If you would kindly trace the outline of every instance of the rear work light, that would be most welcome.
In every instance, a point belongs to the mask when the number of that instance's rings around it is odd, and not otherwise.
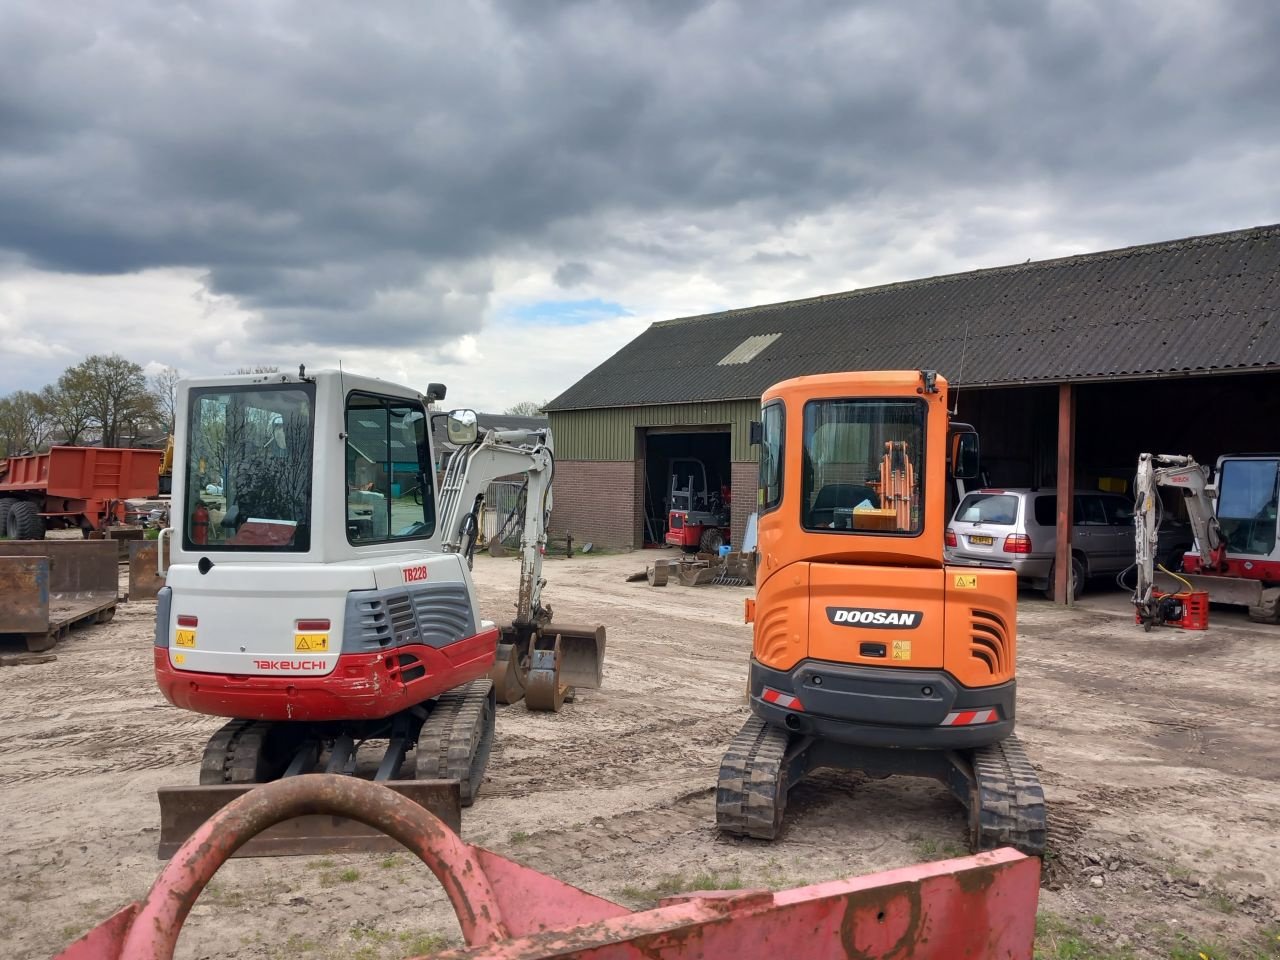
[[[178,615],[176,619],[177,626],[185,628],[194,628],[198,626],[198,619],[196,616],[188,615]]]
[[[300,632],[317,632],[328,631],[330,628],[330,619],[310,619],[296,621],[296,629]]]
[[[950,547],[957,547],[958,543],[956,533],[951,528],[947,528],[945,532],[945,546]]]
[[[1028,554],[1032,552],[1032,545],[1030,537],[1024,534],[1012,534],[1006,537],[1003,547],[1004,552],[1016,554]]]

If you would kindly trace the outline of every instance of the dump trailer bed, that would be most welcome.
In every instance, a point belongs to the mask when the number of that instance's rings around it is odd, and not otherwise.
[[[39,539],[45,527],[71,527],[89,531],[125,521],[125,500],[157,496],[162,451],[126,448],[67,447],[55,446],[43,454],[9,457],[0,476],[0,523],[4,523],[9,537]]]
[[[108,541],[39,540],[35,541],[7,541],[0,543],[0,634],[20,635],[31,652],[51,649],[61,637],[77,626],[105,622],[113,618],[118,599],[118,563],[116,546]]]

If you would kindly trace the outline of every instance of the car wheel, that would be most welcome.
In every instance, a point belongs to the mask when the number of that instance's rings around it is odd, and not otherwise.
[[[1079,599],[1082,594],[1085,577],[1084,566],[1078,558],[1072,557],[1070,590],[1073,601]],[[1050,568],[1048,579],[1048,584],[1044,592],[1047,599],[1056,600],[1056,574],[1055,565]]]

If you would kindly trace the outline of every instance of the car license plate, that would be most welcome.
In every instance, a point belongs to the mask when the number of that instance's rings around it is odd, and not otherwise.
[[[326,653],[328,648],[328,634],[319,633],[317,634],[295,634],[295,652],[303,652]]]
[[[994,541],[992,536],[976,535],[968,537],[970,544],[988,546],[992,545]]]
[[[195,648],[196,632],[192,630],[178,629],[175,634],[175,645],[190,648]]]

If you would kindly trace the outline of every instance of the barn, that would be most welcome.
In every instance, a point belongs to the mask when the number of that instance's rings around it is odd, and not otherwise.
[[[1222,454],[1280,449],[1280,224],[1055,259],[1011,265],[657,322],[547,405],[557,456],[552,532],[611,548],[635,548],[662,541],[672,470],[700,460],[710,489],[724,489],[731,499],[731,540],[740,543],[756,497],[756,456],[749,439],[763,390],[792,376],[847,370],[935,368],[959,388],[959,416],[982,434],[983,482],[990,485],[1122,490],[1129,483],[1140,451],[1190,453],[1204,464]]]

